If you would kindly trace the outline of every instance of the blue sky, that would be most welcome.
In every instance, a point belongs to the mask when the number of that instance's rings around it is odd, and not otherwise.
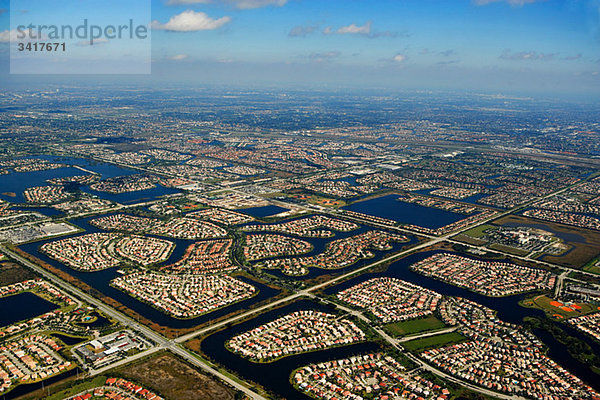
[[[547,92],[600,93],[600,0],[265,0],[152,0],[152,80],[186,80],[201,83],[279,84],[291,83],[412,88],[434,88]],[[0,17],[0,41],[6,42],[9,35],[9,12],[4,12]],[[10,9],[9,0],[0,0],[0,9]],[[60,9],[59,1],[47,2],[55,11]],[[2,42],[1,54],[6,56],[8,44]],[[87,6],[103,3],[89,0]],[[137,5],[145,0],[132,0]]]

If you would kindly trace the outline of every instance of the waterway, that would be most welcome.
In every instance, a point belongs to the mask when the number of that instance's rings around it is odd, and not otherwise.
[[[288,313],[299,310],[313,309],[328,312],[335,312],[332,307],[308,300],[301,300],[213,334],[204,339],[201,344],[201,350],[212,359],[239,374],[244,378],[258,383],[286,399],[309,399],[304,394],[295,390],[289,382],[289,377],[293,370],[311,363],[316,363],[376,351],[379,346],[370,342],[288,357],[273,363],[260,364],[254,363],[227,350],[224,345],[231,337],[255,328]],[[544,313],[540,310],[521,307],[517,303],[526,296],[519,295],[497,298],[488,297],[429,278],[411,271],[408,267],[412,264],[441,251],[431,251],[411,255],[391,264],[385,272],[364,274],[325,290],[326,294],[333,294],[371,278],[385,276],[398,278],[436,291],[445,295],[463,297],[477,302],[497,311],[498,317],[505,321],[521,325],[524,317],[544,317]],[[599,378],[588,367],[572,357],[563,345],[545,331],[535,330],[535,334],[548,348],[548,356],[598,390],[600,390]],[[595,352],[600,351],[600,346],[590,338],[571,328],[560,325],[569,334],[589,344]]]
[[[406,202],[398,201],[401,196],[394,194],[387,195],[357,202],[341,208],[392,220],[406,224],[412,224],[432,229],[436,229],[450,224],[466,218],[468,216],[448,211]]]
[[[140,173],[139,171],[129,169],[106,163],[80,158],[46,156],[34,157],[35,158],[69,165],[65,167],[49,170],[30,172],[12,172],[6,175],[0,175],[0,184],[1,189],[0,199],[15,203],[26,203],[22,192],[31,187],[48,185],[47,180],[53,178],[60,178],[87,174],[86,172],[74,167],[74,165],[99,174],[105,179],[120,176],[125,176]],[[155,188],[146,190],[117,194],[95,191],[86,186],[81,187],[81,191],[109,200],[123,204],[127,204],[142,201],[149,201],[165,195],[179,193],[180,190],[157,185]],[[48,216],[57,215],[52,209],[40,209],[41,213]],[[6,193],[14,193],[14,197]]]
[[[20,321],[27,320],[59,308],[56,304],[52,303],[37,295],[31,292],[23,292],[18,294],[0,298],[0,327],[7,326]]]
[[[407,237],[408,241],[404,242],[391,242],[392,249],[381,251],[370,249],[368,250],[375,255],[373,258],[359,260],[354,264],[344,268],[338,269],[325,269],[310,267],[308,275],[298,276],[289,276],[282,273],[280,269],[264,270],[269,274],[281,279],[302,280],[310,279],[327,274],[342,274],[379,260],[385,256],[416,244],[418,240],[415,236],[403,234]],[[325,251],[327,244],[333,241],[358,235],[374,229],[360,224],[358,229],[346,232],[331,230],[336,236],[328,238],[313,238],[299,237],[278,232],[263,232],[255,231],[247,232],[247,234],[258,234],[262,233],[269,234],[273,234],[300,239],[309,242],[314,247],[311,251],[298,256],[288,256],[272,257],[259,260],[253,263],[259,263],[267,259],[278,259],[294,257],[308,257],[317,255]],[[267,224],[254,222],[246,225],[276,225],[279,223]],[[307,217],[303,216],[301,217],[287,219],[283,222],[291,221]],[[387,231],[386,230],[377,228],[377,230]]]
[[[414,254],[392,263],[386,271],[379,273],[368,273],[327,289],[324,293],[333,294],[369,279],[382,276],[398,278],[435,291],[444,295],[462,297],[476,302],[497,311],[499,319],[516,324],[522,324],[524,317],[534,317],[545,318],[545,314],[541,310],[523,307],[518,304],[527,295],[516,295],[497,298],[481,295],[419,274],[410,270],[409,266],[441,251],[428,251]],[[600,390],[600,382],[597,374],[593,373],[589,367],[575,359],[567,352],[565,347],[548,334],[539,334],[538,338],[548,347],[548,355],[561,365],[585,381],[597,390]],[[600,348],[591,338],[575,330],[561,325],[561,329],[568,330],[569,334],[586,343],[596,350]],[[497,259],[493,261],[509,261]]]
[[[353,355],[375,352],[380,348],[377,344],[370,342],[363,343],[287,357],[271,363],[254,363],[229,351],[225,347],[225,343],[234,336],[255,328],[289,313],[301,310],[317,310],[325,312],[335,313],[334,309],[330,306],[319,304],[309,300],[300,300],[286,306],[261,315],[253,319],[220,331],[204,339],[201,344],[202,351],[212,359],[236,372],[245,379],[258,383],[285,399],[307,399],[311,398],[294,389],[288,380],[292,371],[311,363],[317,363],[335,359],[349,357]]]
[[[114,299],[148,319],[163,326],[179,329],[189,328],[220,317],[235,311],[248,308],[256,303],[276,296],[280,291],[244,277],[238,278],[254,286],[258,289],[258,294],[251,298],[229,306],[192,319],[178,319],[165,314],[148,304],[138,300],[124,292],[109,285],[112,280],[121,276],[118,272],[118,267],[92,272],[77,271],[47,256],[38,250],[44,243],[58,239],[48,239],[48,240],[25,244],[19,247],[23,250],[49,264],[79,279],[103,294]],[[170,257],[161,265],[167,265],[178,261],[183,255],[187,247],[196,241],[192,240],[182,240],[159,237],[174,242],[176,246]],[[92,217],[71,220],[70,222],[86,231],[85,234],[105,231],[88,224]]]
[[[62,341],[65,345],[69,346],[73,346],[75,345],[83,342],[89,340],[89,338],[81,337],[77,337],[69,336],[57,333],[51,333],[51,337],[52,336]]]
[[[11,400],[32,392],[36,390],[42,389],[54,383],[59,382],[67,378],[75,375],[79,372],[78,368],[73,368],[73,369],[46,379],[40,382],[27,384],[22,384],[13,389],[7,393],[2,395],[2,400]]]

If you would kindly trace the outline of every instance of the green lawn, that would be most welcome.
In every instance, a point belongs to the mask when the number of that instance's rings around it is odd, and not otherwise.
[[[495,226],[494,225],[484,224],[485,225],[478,226],[469,230],[469,231],[463,233],[466,235],[475,238],[479,238],[483,236],[484,236],[484,231],[491,228],[495,228]]]
[[[455,332],[448,333],[412,340],[401,344],[409,351],[420,352],[432,348],[438,348],[453,344],[459,343],[468,340],[465,336]]]
[[[487,246],[491,249],[502,251],[520,256],[525,256],[530,253],[528,251],[511,247],[496,243],[494,243],[489,246]]]
[[[600,267],[595,265],[600,262],[600,257],[598,257],[587,263],[583,268],[584,271],[597,274],[600,274]]]
[[[522,306],[541,309],[547,313],[547,315],[556,319],[564,319],[586,315],[597,311],[597,307],[593,306],[592,304],[579,302],[574,305],[571,303],[553,303],[554,299],[544,295],[540,295],[533,298],[526,299],[522,301]]]
[[[59,386],[58,388],[60,391],[50,395],[50,396],[45,398],[48,400],[59,400],[67,398],[73,396],[86,390],[101,386],[106,382],[107,376],[98,376],[94,378],[80,383],[70,382],[61,386],[71,386],[68,388],[61,391]]]
[[[445,324],[434,316],[429,316],[429,317],[387,324],[384,328],[390,335],[395,337],[400,336],[405,336],[426,331],[438,330],[447,326]]]

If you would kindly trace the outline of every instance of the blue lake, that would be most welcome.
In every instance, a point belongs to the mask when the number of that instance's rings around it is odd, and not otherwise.
[[[23,193],[27,188],[38,186],[47,186],[48,184],[45,180],[53,178],[59,178],[85,174],[84,172],[72,167],[66,167],[57,169],[31,172],[15,172],[5,175],[0,175],[0,185],[1,189],[0,198],[7,201],[12,202],[24,203],[25,201]],[[16,196],[15,198],[2,193],[13,192]]]
[[[273,205],[266,205],[268,206],[254,207],[236,210],[242,212],[257,218],[269,217],[289,210],[285,208]]]
[[[0,328],[17,322],[30,319],[56,309],[59,308],[57,305],[42,298],[31,292],[25,292],[1,298],[0,299]]]
[[[130,192],[116,194],[92,190],[88,187],[83,187],[80,189],[84,192],[89,193],[103,199],[109,200],[123,204],[128,204],[146,201],[150,201],[162,196],[181,192],[180,190],[161,186],[162,185],[158,185],[154,188],[145,190]]]
[[[432,229],[436,229],[460,220],[466,218],[466,216],[452,212],[399,201],[400,196],[395,194],[391,194],[367,200],[360,201],[344,207],[344,209],[388,219],[407,224],[412,224]]]
[[[31,187],[48,185],[46,179],[59,178],[80,175],[86,175],[87,173],[71,166],[50,170],[18,173],[14,172],[7,175],[0,175],[0,198],[9,202],[24,203],[23,191]],[[100,174],[103,179],[140,173],[134,170],[96,161],[78,158],[47,156],[34,157],[52,162],[79,166],[83,168]],[[85,186],[80,187],[82,191],[95,195],[101,198],[125,204],[141,201],[152,200],[162,196],[181,192],[181,190],[164,187],[159,185],[152,189],[119,194],[113,194],[91,190]],[[41,211],[44,215],[52,216],[57,215],[49,211]],[[16,197],[9,196],[1,193],[9,193],[14,192]]]

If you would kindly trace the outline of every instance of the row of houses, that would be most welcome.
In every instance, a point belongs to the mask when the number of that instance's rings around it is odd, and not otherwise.
[[[338,293],[337,298],[355,307],[368,310],[384,323],[395,322],[424,317],[433,314],[443,296],[433,291],[396,278],[384,277],[379,277],[362,282]]]
[[[218,237],[223,237],[227,235],[226,230],[212,223],[193,218],[179,217],[172,218],[165,221],[155,218],[141,217],[124,214],[115,214],[91,220],[89,223],[103,230],[113,230],[126,231],[140,234],[144,233],[180,239],[188,239],[192,240],[213,238]]]
[[[373,257],[375,255],[368,249],[373,249],[381,251],[392,249],[392,242],[404,242],[409,241],[407,237],[403,235],[389,233],[384,231],[375,230],[333,241],[327,244],[325,251],[313,256],[290,258],[282,258],[264,261],[256,265],[269,269],[281,269],[285,274],[295,276],[308,274],[308,267],[315,267],[325,269],[340,269],[351,265],[355,263],[359,260]]]
[[[282,256],[292,256],[304,254],[312,250],[312,244],[303,240],[286,236],[274,234],[250,234],[246,236],[245,245],[243,249],[246,260],[251,261],[255,261],[261,259]]]
[[[23,383],[33,383],[59,374],[73,367],[72,362],[66,361],[58,352],[63,348],[49,336],[38,334],[31,334],[0,344],[0,393],[4,393],[10,390],[17,385]]]
[[[449,398],[450,391],[418,375],[413,375],[406,373],[405,368],[391,356],[384,353],[373,353],[304,366],[293,373],[292,382],[298,389],[317,399],[336,400],[360,400],[371,398],[386,400],[402,398],[407,399],[422,400],[429,399],[444,400]]]
[[[246,231],[276,232],[304,237],[309,237],[326,238],[334,236],[332,230],[343,232],[347,232],[360,228],[357,224],[346,220],[336,219],[321,215],[316,215],[309,217],[296,219],[291,221],[273,224],[266,224],[246,225],[241,228]]]
[[[251,297],[258,292],[255,287],[240,280],[227,275],[175,275],[159,273],[151,271],[140,271],[114,279],[111,285],[126,292],[132,296],[148,303],[166,313],[178,318],[192,318],[200,315]]]
[[[489,296],[504,296],[542,289],[550,289],[554,286],[556,278],[554,274],[544,270],[507,263],[483,261],[464,257],[449,253],[438,253],[416,263],[410,266],[411,270],[430,277]]]
[[[167,259],[174,247],[173,243],[165,240],[149,237],[125,235],[114,233],[91,233],[46,243],[41,246],[40,250],[58,261],[75,269],[90,272],[97,271],[118,266],[125,260],[130,261],[144,265],[148,265],[161,262]]]
[[[429,363],[456,377],[489,389],[513,395],[542,400],[569,399],[597,399],[600,395],[577,377],[559,365],[543,353],[541,344],[535,336],[520,326],[508,323],[498,319],[493,310],[471,301],[460,298],[445,298],[440,307],[440,314],[444,323],[451,325],[458,325],[458,330],[468,341],[422,352],[419,356]]]
[[[335,346],[356,343],[365,339],[365,333],[348,319],[339,319],[334,315],[312,310],[305,310],[293,312],[268,323],[234,337],[228,341],[226,345],[231,351],[256,361],[267,361],[290,355],[306,352],[325,349]]]

